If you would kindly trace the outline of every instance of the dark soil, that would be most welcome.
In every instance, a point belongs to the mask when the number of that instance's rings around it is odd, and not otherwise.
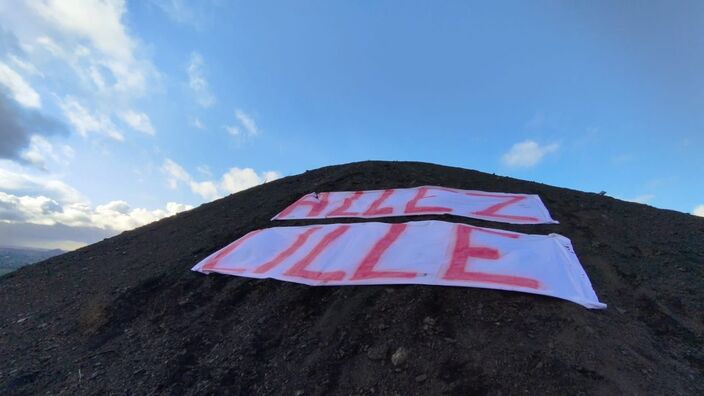
[[[592,194],[456,168],[410,162],[364,162],[318,169],[253,188],[178,215],[22,269],[0,278],[0,394],[270,394],[274,395],[501,394],[704,394],[704,219]],[[571,302],[535,295],[479,289],[424,286],[311,287],[298,284],[190,272],[190,268],[202,258],[253,229],[274,226],[268,219],[305,193],[316,191],[373,189],[435,185],[471,189],[539,194],[560,225],[518,226],[447,216],[384,219],[395,222],[436,218],[528,233],[560,233],[571,239],[600,299],[610,306],[605,310],[588,310]],[[287,225],[302,225],[312,221],[290,221]]]

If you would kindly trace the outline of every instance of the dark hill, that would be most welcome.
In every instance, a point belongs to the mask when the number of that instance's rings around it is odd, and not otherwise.
[[[323,168],[262,185],[15,272],[0,278],[0,394],[232,394],[315,395],[458,394],[704,394],[704,219],[592,194],[456,168],[409,162],[364,162]],[[189,270],[196,262],[250,230],[272,226],[271,217],[302,194],[314,191],[408,187],[427,184],[482,190],[538,193],[560,225],[516,226],[445,216],[435,218],[531,233],[560,233],[570,238],[601,300],[610,305],[606,311],[590,311],[574,303],[535,295],[468,288],[413,286],[311,287],[290,283],[194,273]],[[395,366],[390,357],[401,347],[408,352],[407,359]]]

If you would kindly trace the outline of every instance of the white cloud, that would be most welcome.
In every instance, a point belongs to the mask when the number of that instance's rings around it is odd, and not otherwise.
[[[9,59],[11,60],[13,64],[26,73],[26,74],[35,76],[44,77],[43,73],[38,70],[35,65],[18,57],[14,55],[10,55]]]
[[[121,20],[125,10],[125,0],[86,0],[82,1],[54,0],[32,1],[29,4],[37,13],[41,17],[50,24],[66,34],[86,39],[96,48],[103,53],[114,59],[131,60],[135,44],[128,34]]]
[[[17,31],[23,31],[17,24],[30,24],[34,29],[44,33],[36,40],[48,51],[68,63],[76,72],[79,77],[89,76],[99,89],[110,88],[121,94],[138,95],[145,91],[148,78],[157,75],[150,61],[137,56],[138,43],[129,33],[127,28],[123,23],[123,17],[126,12],[126,3],[122,0],[90,0],[74,1],[40,0],[27,3],[27,13],[21,13],[23,20],[13,21]],[[108,87],[99,69],[109,73],[114,83]]]
[[[207,165],[201,165],[197,167],[197,171],[203,175],[207,177],[212,177],[212,173],[210,169]]]
[[[167,203],[164,209],[151,210],[140,208],[131,208],[127,202],[123,201],[112,201],[106,204],[97,206],[94,211],[90,214],[90,223],[86,224],[105,229],[112,229],[118,231],[129,230],[175,214],[182,211],[192,209],[192,206],[171,202]]]
[[[38,135],[33,135],[30,140],[30,145],[28,149],[21,154],[21,158],[37,167],[38,169],[46,170],[47,161],[49,160],[60,165],[65,166],[74,158],[75,152],[70,146],[64,145],[57,148],[44,138]]]
[[[696,215],[694,216],[699,216],[704,217],[704,204],[700,205],[699,205],[694,208],[692,214]]]
[[[94,132],[102,133],[116,140],[122,140],[122,134],[111,121],[131,110],[134,98],[159,89],[160,75],[152,63],[147,49],[143,47],[139,39],[131,33],[126,22],[128,3],[123,0],[32,0],[23,2],[0,2],[0,25],[17,40],[19,49],[8,55],[7,64],[0,65],[0,85],[12,85],[12,95],[26,106],[40,107],[42,97],[38,96],[42,89],[50,88],[58,97],[66,98],[60,106],[77,131],[84,135]],[[38,76],[50,85],[38,85],[39,93],[18,77],[17,71],[27,76]],[[149,123],[141,122],[137,129],[149,134],[153,129]]]
[[[175,22],[191,26],[197,29],[202,29],[206,19],[201,9],[194,6],[199,5],[206,5],[206,8],[212,7],[214,2],[190,2],[183,0],[151,0],[154,4],[160,8],[169,18]]]
[[[192,117],[189,122],[190,123],[188,124],[197,129],[201,129],[202,130],[206,128],[199,118],[195,117]]]
[[[282,177],[282,174],[277,171],[267,171],[263,173],[262,182],[263,183],[265,183],[279,179]]]
[[[204,63],[202,56],[198,53],[194,52],[191,55],[189,62],[187,66],[187,71],[189,79],[189,85],[194,92],[195,93],[197,102],[203,107],[209,107],[214,104],[215,98],[210,89],[209,84],[204,75],[203,67]]]
[[[15,100],[23,106],[33,108],[41,108],[41,100],[40,95],[23,79],[24,78],[3,62],[0,62],[0,85],[4,85],[10,92]]]
[[[144,113],[139,113],[131,110],[120,113],[120,115],[124,122],[126,123],[135,130],[149,135],[154,135],[155,131],[152,125],[149,117]]]
[[[166,205],[166,210],[169,215],[173,215],[194,208],[190,205],[173,202],[168,202]]]
[[[631,199],[627,199],[627,201],[644,204],[650,203],[655,197],[655,195],[653,194],[644,194],[638,196]]]
[[[531,140],[527,140],[525,141],[514,144],[508,152],[502,156],[502,162],[506,165],[514,167],[530,167],[534,166],[541,161],[544,156],[555,151],[559,148],[559,144],[555,143],[543,146]]]
[[[59,224],[71,227],[92,227],[119,232],[138,227],[185,210],[192,209],[190,205],[169,202],[164,209],[151,210],[140,208],[131,208],[127,202],[118,200],[109,202],[92,208],[87,202],[73,203],[63,203],[42,195],[36,196],[19,196],[0,192],[0,222],[11,223],[25,223],[47,225],[55,225]]]
[[[45,225],[46,226],[90,227],[117,232],[126,230],[193,208],[189,205],[172,202],[167,203],[164,208],[152,210],[141,208],[133,208],[125,201],[115,200],[94,207],[75,189],[52,177],[38,177],[0,167],[0,185],[4,191],[0,191],[0,223]]]
[[[176,189],[180,182],[188,183],[191,179],[191,177],[185,169],[175,162],[170,159],[166,159],[161,169],[167,174],[167,181],[170,188]]]
[[[264,180],[251,168],[232,168],[222,176],[222,188],[229,193],[233,193],[244,190],[262,183]]]
[[[212,200],[216,199],[220,197],[217,186],[214,182],[210,181],[197,182],[195,181],[190,181],[189,184],[191,189],[193,193],[197,194],[203,198],[208,200]]]
[[[280,173],[276,171],[266,171],[259,174],[251,168],[231,168],[222,176],[220,181],[209,180],[203,181],[197,181],[180,165],[170,159],[166,159],[162,167],[162,169],[167,176],[167,182],[170,187],[174,189],[181,184],[188,185],[192,192],[209,201],[223,196],[250,188],[260,184],[275,180],[281,177]]]
[[[11,193],[15,195],[46,196],[57,201],[69,203],[81,202],[84,200],[80,193],[74,188],[59,180],[48,176],[34,176],[23,172],[21,168],[17,165],[10,163],[6,167],[0,167],[0,186],[4,192]]]
[[[54,56],[60,58],[66,58],[67,55],[64,51],[51,37],[45,36],[40,36],[36,38],[36,43],[40,45],[43,49],[47,51]]]
[[[108,115],[100,113],[98,114],[92,114],[74,98],[69,96],[63,100],[61,100],[59,104],[64,114],[77,132],[81,135],[85,137],[90,133],[98,133],[109,137],[117,141],[123,141],[124,139],[122,132],[118,130]]]
[[[282,176],[278,171],[266,171],[259,174],[251,168],[239,168],[235,167],[230,169],[222,176],[220,184],[220,189],[222,192],[233,193],[247,189],[263,183],[269,182],[281,178]]]
[[[259,132],[256,124],[253,118],[249,115],[240,109],[236,109],[235,114],[236,118],[241,124],[249,136],[256,136]]]
[[[239,136],[241,132],[239,128],[240,127],[226,125],[224,128],[230,135],[235,136]]]
[[[224,128],[229,134],[238,138],[238,142],[243,142],[247,138],[251,138],[256,136],[259,134],[259,130],[253,117],[246,113],[240,109],[235,109],[235,115],[238,125],[225,125]]]
[[[64,157],[68,160],[72,160],[75,156],[75,151],[71,146],[67,145],[63,145],[61,148],[61,151]]]

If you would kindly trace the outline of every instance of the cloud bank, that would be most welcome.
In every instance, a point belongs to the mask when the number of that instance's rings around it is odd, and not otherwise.
[[[223,174],[219,181],[215,180],[197,181],[179,164],[170,159],[166,159],[162,167],[162,171],[166,174],[169,187],[175,190],[180,185],[187,185],[193,193],[209,201],[219,198],[225,195],[234,193],[283,177],[278,171],[268,171],[257,173],[253,168],[230,168],[227,172]]]
[[[27,159],[22,157],[21,153],[25,149],[29,147],[32,135],[41,136],[48,136],[58,134],[66,134],[67,130],[62,123],[50,117],[44,115],[36,109],[21,106],[18,102],[10,98],[4,93],[0,91],[0,159],[6,159],[15,160],[19,162],[27,162]]]
[[[532,167],[538,164],[545,156],[558,150],[559,144],[555,143],[542,146],[534,141],[530,140],[525,140],[525,141],[514,144],[507,153],[504,154],[501,158],[503,164],[512,167]]]

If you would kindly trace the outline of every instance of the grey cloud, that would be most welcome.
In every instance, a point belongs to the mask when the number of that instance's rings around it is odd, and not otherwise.
[[[26,223],[8,223],[0,222],[0,240],[3,246],[9,246],[56,247],[57,243],[66,242],[66,246],[77,243],[84,244],[91,244],[118,233],[114,231],[105,230],[94,227],[72,227],[60,224],[52,225],[45,225]]]
[[[8,199],[10,200],[3,199],[0,195],[0,221],[20,222],[29,220],[28,216],[21,204],[15,199]],[[40,204],[39,208],[42,214],[47,215],[54,213],[63,213],[63,207],[57,202],[53,200],[48,200]]]
[[[26,215],[22,211],[18,210],[17,206],[12,202],[8,202],[0,200],[0,221],[9,221],[13,222],[22,221],[26,220]],[[1,237],[0,241],[2,241]]]
[[[63,208],[58,202],[51,200],[53,201],[48,201],[44,203],[41,205],[41,209],[43,214],[48,215],[54,213],[59,213],[63,212]]]
[[[28,147],[31,135],[41,135],[46,136],[56,134],[67,134],[67,129],[64,124],[52,118],[46,116],[36,110],[23,108],[16,103],[12,98],[8,97],[7,92],[0,90],[0,158],[15,160],[21,162],[25,161],[20,156],[21,151]]]

